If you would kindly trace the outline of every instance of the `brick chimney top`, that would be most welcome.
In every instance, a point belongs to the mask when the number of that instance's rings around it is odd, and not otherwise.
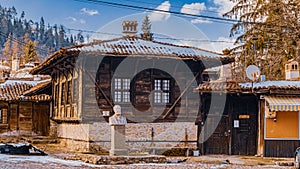
[[[137,29],[137,25],[138,25],[137,21],[123,21],[122,25],[123,29],[123,36],[126,37],[136,37],[137,31],[138,33]]]

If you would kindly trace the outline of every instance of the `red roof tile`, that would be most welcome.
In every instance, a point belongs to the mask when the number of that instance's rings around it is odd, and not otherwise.
[[[33,87],[33,85],[32,84],[20,83],[14,83],[12,84],[8,84],[1,86],[0,87],[0,100],[3,101],[15,101],[19,100],[26,101],[47,101],[51,100],[51,96],[43,94],[41,95],[29,96],[25,96],[23,95],[25,91],[26,91]]]

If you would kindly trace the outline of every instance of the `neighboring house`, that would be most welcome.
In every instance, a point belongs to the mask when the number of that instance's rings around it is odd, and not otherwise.
[[[296,147],[300,146],[300,120],[299,116],[300,110],[300,81],[292,81],[289,77],[287,80],[277,81],[266,81],[250,83],[241,83],[221,81],[208,82],[201,85],[197,88],[201,94],[201,119],[198,123],[202,123],[203,132],[207,132],[204,126],[205,122],[212,123],[213,114],[209,114],[209,109],[220,106],[211,102],[211,95],[226,95],[226,103],[223,109],[219,109],[215,114],[222,116],[217,128],[207,141],[202,144],[199,139],[199,149],[205,154],[226,154],[259,155],[269,157],[292,157]],[[300,79],[293,75],[292,79]],[[289,67],[294,70],[296,67]]]
[[[16,132],[21,135],[49,135],[49,116],[51,97],[51,91],[45,87],[45,84],[50,85],[49,81],[41,81],[43,82],[31,81],[6,80],[6,82],[0,85],[0,132],[9,135],[13,132]],[[32,90],[42,87],[43,92],[34,95],[30,95]],[[27,93],[29,95],[24,95]]]
[[[201,85],[197,88],[201,94],[201,119],[199,122],[201,125],[202,134],[208,135],[208,139],[203,144],[203,139],[198,140],[199,144],[198,144],[201,154],[219,154],[242,155],[256,155],[257,146],[256,148],[257,140],[257,130],[258,120],[257,122],[258,112],[257,97],[247,88],[241,88],[238,83],[231,82],[214,81],[216,82],[207,82]],[[208,133],[213,129],[214,130],[212,134]],[[215,130],[212,126],[216,126]]]
[[[109,149],[110,139],[110,128],[107,122],[109,117],[113,115],[112,108],[115,104],[121,105],[123,114],[129,123],[126,128],[127,136],[127,143],[130,148],[142,149],[151,145],[160,146],[173,146],[182,142],[187,134],[191,145],[195,146],[196,142],[197,128],[195,124],[199,107],[195,107],[199,101],[193,91],[195,86],[189,86],[185,75],[191,72],[197,85],[202,81],[201,74],[205,65],[210,67],[232,62],[230,58],[200,49],[144,40],[134,37],[137,32],[136,22],[124,22],[123,26],[126,36],[120,38],[104,41],[96,41],[91,43],[59,50],[49,57],[40,65],[32,70],[31,74],[52,75],[53,104],[51,118],[56,123],[58,137],[62,138],[68,147],[78,150],[92,151],[95,147]],[[180,61],[188,67],[188,71],[182,71],[174,61]],[[125,59],[131,63],[125,67],[125,71],[117,72]],[[185,83],[188,90],[180,91],[178,83]],[[154,67],[153,65],[171,69],[167,72]],[[191,93],[196,97],[192,98],[186,97],[187,93]],[[173,76],[180,77],[175,81]],[[129,75],[135,75],[132,79]]]
[[[289,80],[297,80],[297,79],[299,80],[300,75],[299,75],[300,73],[299,62],[293,59],[290,60],[285,63],[285,71],[286,79]]]
[[[4,79],[7,79],[10,75],[10,67],[6,66],[5,66],[1,64],[0,67],[0,81],[2,82],[6,80]]]
[[[229,64],[223,65],[206,69],[202,72],[202,76],[203,82],[213,81],[222,79],[223,80],[232,80],[231,63]]]

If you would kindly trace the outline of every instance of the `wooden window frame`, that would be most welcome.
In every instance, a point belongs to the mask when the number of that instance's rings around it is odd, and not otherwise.
[[[113,94],[114,102],[117,103],[121,103],[125,104],[130,103],[131,98],[130,93],[130,78],[123,78],[125,77],[120,78],[118,77],[113,79],[113,90],[114,88]]]
[[[8,124],[8,110],[6,108],[2,108],[1,110],[0,108],[0,124]],[[5,115],[3,114],[6,113]]]
[[[153,103],[156,104],[167,104],[171,103],[171,80],[166,78],[162,78],[160,79],[154,79],[153,86],[154,91],[153,98]]]

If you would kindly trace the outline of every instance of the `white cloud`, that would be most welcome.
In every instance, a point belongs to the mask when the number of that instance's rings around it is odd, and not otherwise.
[[[236,3],[234,3],[229,0],[214,0],[214,4],[218,6],[218,8],[216,9],[220,16],[221,16],[225,13],[230,11],[235,4]]]
[[[97,10],[93,10],[85,8],[82,8],[81,10],[81,14],[87,14],[91,16],[96,15],[99,13]]]
[[[204,47],[208,48],[208,50],[216,51],[217,52],[222,53],[223,50],[227,48],[231,49],[231,48],[235,47],[234,45],[234,41],[236,40],[225,37],[220,37],[214,42],[213,40],[209,45],[203,44],[203,48]]]
[[[72,23],[76,23],[85,24],[86,22],[86,21],[82,19],[78,19],[73,17],[68,17],[66,18],[72,22]]]
[[[149,17],[152,22],[163,21],[168,20],[171,14],[167,12],[163,12],[156,11],[152,12],[149,16]],[[164,2],[156,8],[157,10],[168,11],[170,10],[171,5],[169,1],[166,1]]]
[[[199,41],[194,41],[180,40],[176,42],[174,42],[175,44],[180,45],[189,46],[193,46],[198,48],[207,50],[215,52],[222,53],[223,50],[227,48],[231,49],[231,48],[235,47],[234,44],[234,39],[232,39],[224,37],[219,37],[218,39],[214,41],[209,41],[211,40],[206,41],[204,40],[203,42]]]
[[[199,19],[194,19],[190,21],[192,22],[190,23],[197,24],[207,23],[211,23],[213,22],[209,20]]]
[[[191,4],[186,4],[182,6],[184,7],[182,7],[180,12],[183,13],[185,13],[195,15],[199,15],[201,11],[207,10],[206,9],[205,3],[193,3]]]
[[[186,4],[182,6],[184,7],[182,7],[180,12],[183,13],[195,15],[199,15],[201,12],[206,10],[206,8],[205,3],[193,3],[191,4]],[[212,23],[211,21],[203,19],[194,19],[190,21],[192,22],[191,23],[195,24]]]

